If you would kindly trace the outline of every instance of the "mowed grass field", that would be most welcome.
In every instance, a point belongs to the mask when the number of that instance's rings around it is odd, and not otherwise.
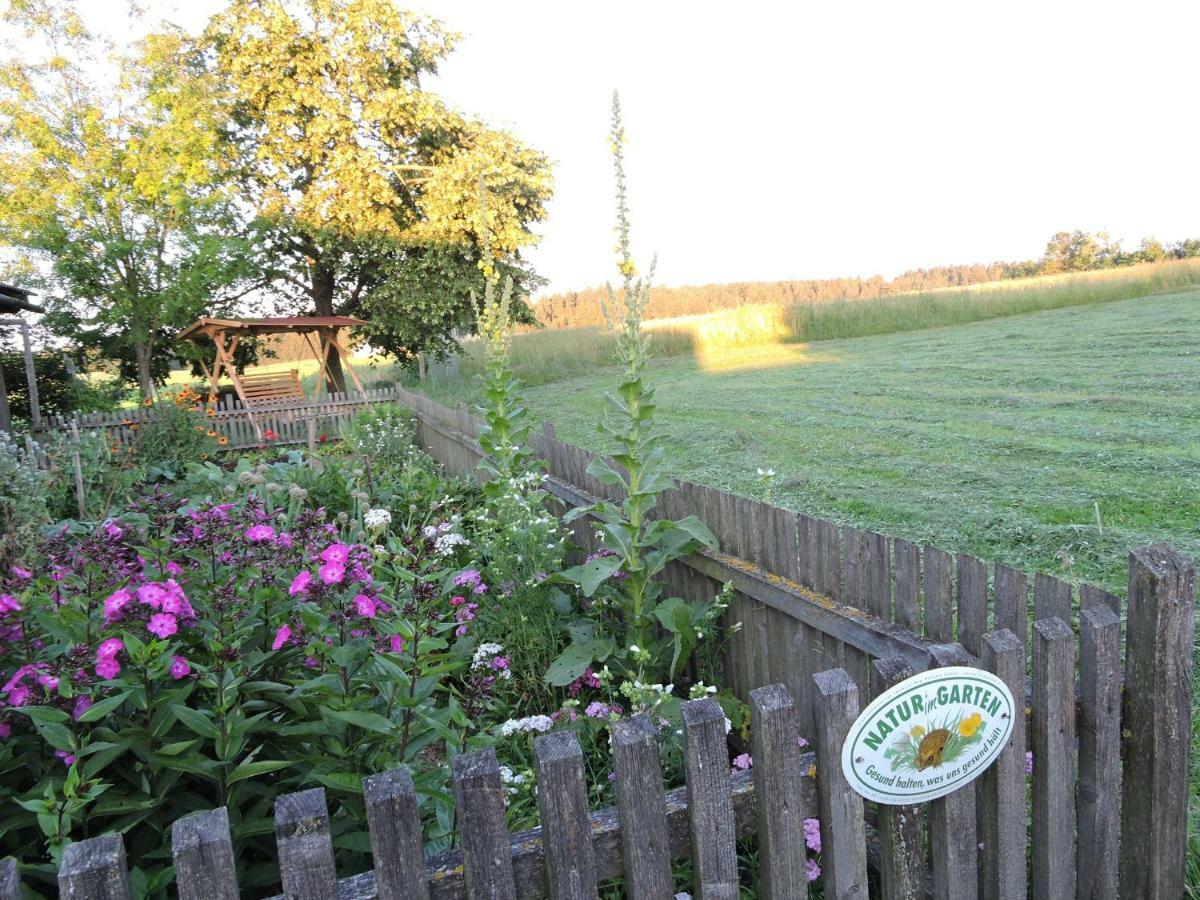
[[[731,349],[715,355],[655,360],[650,367],[670,467],[675,475],[750,496],[765,495],[756,469],[774,469],[778,476],[772,499],[780,505],[1025,568],[1056,573],[1124,590],[1126,550],[1155,538],[1169,541],[1183,552],[1200,559],[1200,290],[1093,306],[1074,307],[965,325],[875,337]],[[613,370],[597,370],[590,375],[528,388],[529,407],[540,417],[555,422],[561,437],[593,449],[607,449],[595,425],[603,413],[602,393],[616,382]]]

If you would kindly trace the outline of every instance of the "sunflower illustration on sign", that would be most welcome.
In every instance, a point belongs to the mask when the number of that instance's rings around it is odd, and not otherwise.
[[[960,712],[935,722],[929,722],[901,732],[884,753],[884,758],[890,761],[891,771],[922,771],[939,768],[956,760],[968,747],[981,742],[987,723],[978,711],[967,715]]]

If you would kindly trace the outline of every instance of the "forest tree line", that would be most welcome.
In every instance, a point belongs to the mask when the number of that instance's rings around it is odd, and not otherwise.
[[[651,293],[647,315],[650,319],[699,314],[746,305],[783,305],[840,300],[872,299],[889,295],[961,287],[1030,276],[1069,273],[1200,256],[1200,237],[1165,244],[1151,237],[1142,240],[1136,250],[1126,251],[1105,232],[1093,233],[1079,230],[1057,232],[1050,240],[1042,257],[1036,260],[952,265],[908,270],[889,280],[880,276],[801,280],[741,282],[674,287],[656,287]],[[546,295],[534,302],[537,318],[545,327],[560,328],[603,325],[600,300],[608,294],[603,286]]]

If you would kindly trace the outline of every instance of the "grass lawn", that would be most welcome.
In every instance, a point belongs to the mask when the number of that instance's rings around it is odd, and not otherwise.
[[[751,496],[763,496],[758,467],[778,472],[773,501],[787,507],[1023,567],[1101,583],[1124,593],[1126,550],[1155,538],[1169,541],[1184,553],[1200,559],[1200,291],[1077,307],[952,327],[866,338],[738,349],[707,356],[655,360],[651,369],[670,465],[675,475]],[[602,411],[601,392],[616,382],[613,370],[528,389],[529,404],[536,414],[556,423],[561,437],[592,449],[607,449],[595,426]]]

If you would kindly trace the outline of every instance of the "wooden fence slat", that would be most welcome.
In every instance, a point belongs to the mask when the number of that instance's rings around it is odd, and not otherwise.
[[[972,783],[930,803],[930,843],[933,867],[933,897],[937,900],[974,900],[978,894],[978,860],[976,798],[976,785]],[[971,665],[971,657],[960,644],[950,643],[930,647],[931,667]]]
[[[856,609],[866,612],[868,607],[867,590],[866,559],[867,553],[864,532],[851,526],[844,526],[842,530],[843,602]],[[856,648],[846,647],[844,651],[844,666],[855,682],[860,697],[867,696],[869,684],[869,656]]]
[[[842,745],[859,711],[859,700],[856,685],[845,670],[835,669],[814,674],[818,727],[816,742],[824,887],[826,897],[867,899],[868,885],[863,798],[849,788],[840,765]]]
[[[935,547],[926,546],[922,548],[923,562],[924,616],[925,636],[936,641],[950,641],[953,635],[952,624],[952,600],[951,585],[953,561],[951,555]]]
[[[583,753],[575,733],[563,731],[539,736],[534,743],[538,790],[538,806],[545,853],[546,879],[551,900],[586,900],[598,897],[596,865],[593,850]]]
[[[1121,610],[1121,601],[1120,597],[1093,585],[1084,583],[1080,585],[1079,590],[1080,611],[1096,605],[1106,607],[1119,617]]]
[[[614,722],[611,727],[611,740],[618,806],[621,825],[621,842],[626,883],[624,892],[633,900],[659,900],[674,894],[659,750],[654,727],[645,715],[639,715]]]
[[[1034,622],[1057,617],[1061,619],[1069,628],[1071,624],[1072,593],[1070,584],[1053,576],[1037,573],[1035,577],[1034,596]]]
[[[1032,851],[1032,895],[1036,898],[1074,897],[1076,893],[1076,867],[1070,863],[1075,857],[1076,806],[1075,801],[1075,644],[1070,627],[1060,618],[1056,617],[1035,622],[1033,627],[1032,716],[1034,766],[1031,845]]]
[[[818,544],[819,576],[817,590],[827,595],[836,601],[842,597],[840,582],[842,569],[841,558],[840,533],[836,525],[825,520],[816,520]]]
[[[1025,573],[1009,566],[997,563],[995,567],[995,626],[997,630],[1006,629],[1012,632],[1020,642],[1022,647],[1026,646],[1028,641],[1028,579]]]
[[[917,635],[921,629],[920,582],[920,551],[917,545],[897,537],[893,542],[893,566],[895,582],[894,589],[894,622]]]
[[[125,850],[121,836],[111,834],[67,844],[58,873],[58,883],[61,900],[132,900],[133,896],[130,882]]]
[[[1188,785],[1191,714],[1196,607],[1195,573],[1192,563],[1165,545],[1157,543],[1130,555],[1123,716],[1123,759],[1120,888],[1121,897],[1179,897],[1184,890],[1186,864],[1188,800],[1183,786]]]
[[[864,553],[864,583],[866,599],[866,610],[873,615],[885,621],[892,621],[892,583],[891,562],[887,540],[883,535],[868,531],[861,534]]]
[[[423,847],[422,828],[412,777],[406,768],[398,767],[389,771],[370,776],[364,780],[363,790],[365,810],[371,843],[378,900],[428,900],[429,896]]]
[[[987,567],[980,559],[964,554],[958,554],[956,558],[956,587],[958,630],[958,640],[968,652],[977,657],[981,655],[983,647],[983,638],[988,629],[988,598]]]
[[[19,868],[16,860],[10,856],[0,860],[0,900],[22,900],[22,896],[19,875]]]
[[[1080,609],[1079,658],[1080,703],[1079,726],[1078,844],[1078,893],[1081,898],[1116,898],[1118,885],[1118,848],[1120,824],[1117,813],[1120,791],[1120,701],[1121,691],[1120,620],[1116,613],[1105,605],[1093,604]]]
[[[226,807],[221,807],[211,811],[196,813],[180,819],[173,823],[171,846],[175,872],[175,882],[179,900],[238,900],[240,895],[237,883],[236,866]]]
[[[926,885],[924,832],[922,807],[911,805],[879,805],[877,827],[879,836],[881,888],[883,900],[916,900],[924,895]],[[872,691],[874,698],[916,673],[901,657],[889,657],[872,661]]]
[[[715,700],[707,698],[686,702],[682,708],[685,774],[688,797],[690,834],[692,839],[694,876],[694,897],[698,900],[727,900],[738,897],[739,882],[736,846],[736,830],[731,796],[724,712]]]
[[[469,897],[493,900],[516,900],[516,891],[512,864],[510,839],[506,825],[504,796],[499,767],[494,748],[490,747],[481,750],[464,753],[452,761],[452,775],[460,835],[464,856],[464,872]]]
[[[801,804],[801,774],[796,709],[786,688],[777,684],[755,689],[750,695],[753,767],[755,790],[758,801],[759,885],[762,895],[768,900],[807,897],[807,879],[804,820],[812,816]],[[738,895],[735,863],[730,890],[720,896],[732,898]]]
[[[283,891],[292,900],[337,900],[338,895],[336,870],[324,788],[316,788],[280,796],[275,803],[275,826],[278,857]]]
[[[1023,713],[1015,716],[1008,744],[980,778],[981,788],[978,793],[980,830],[979,837],[982,846],[981,897],[985,900],[1025,900],[1027,880],[1026,838],[1027,834],[1025,756],[1026,740],[1025,718]],[[1000,629],[985,635],[982,658],[982,666],[1006,684],[1019,707],[1023,704],[1025,685],[1025,653],[1022,641],[1009,629]]]

